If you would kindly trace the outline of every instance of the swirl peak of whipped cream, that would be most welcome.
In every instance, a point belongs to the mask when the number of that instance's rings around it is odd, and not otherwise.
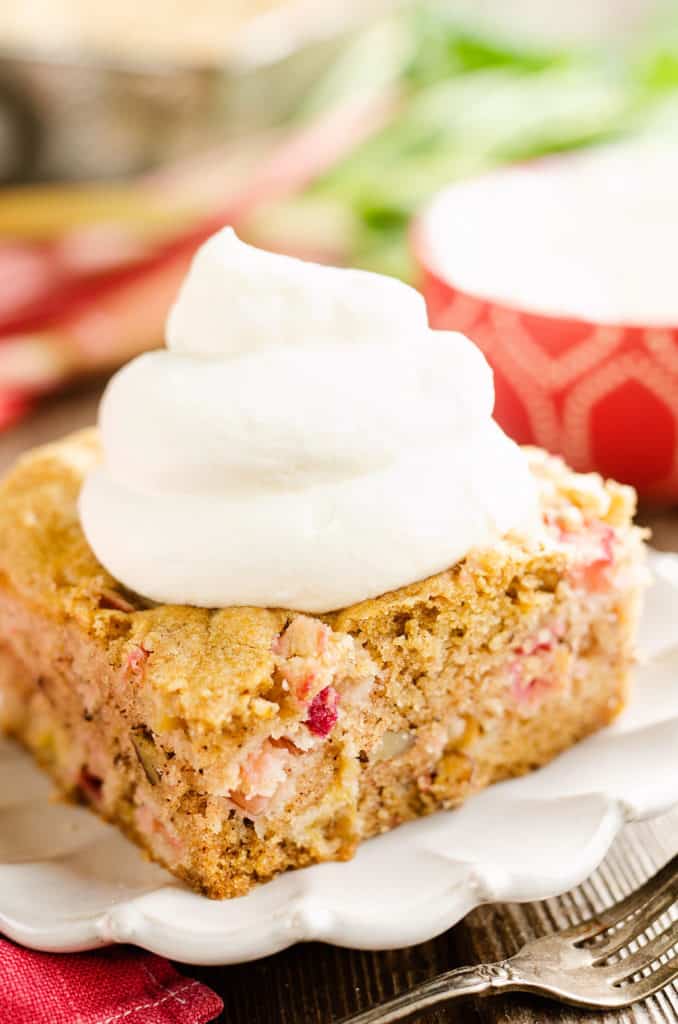
[[[118,372],[108,385],[99,414],[105,462],[87,477],[80,496],[80,515],[87,539],[102,564],[127,587],[155,601],[211,607],[245,605],[325,612],[376,596],[445,569],[479,545],[489,544],[511,529],[531,530],[537,521],[536,490],[523,453],[492,421],[493,389],[491,373],[481,353],[461,334],[429,330],[423,297],[400,281],[367,272],[326,267],[258,250],[242,243],[230,228],[222,230],[199,249],[167,322],[167,349],[141,355]]]

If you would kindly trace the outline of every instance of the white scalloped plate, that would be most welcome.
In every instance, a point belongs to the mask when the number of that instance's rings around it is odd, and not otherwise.
[[[651,558],[656,580],[649,594],[641,639],[644,654],[631,707],[614,726],[589,739],[531,776],[493,786],[456,811],[442,812],[364,844],[350,863],[326,864],[284,875],[241,899],[217,902],[195,895],[161,869],[144,861],[135,847],[84,809],[50,802],[50,783],[12,743],[0,742],[0,930],[20,943],[43,950],[72,951],[126,941],[185,962],[208,964],[241,962],[266,955],[302,940],[321,940],[348,946],[377,949],[418,943],[439,934],[481,903],[499,900],[519,901],[546,898],[578,884],[599,864],[623,823],[663,811],[678,802],[678,644],[674,633],[678,615],[678,556],[656,554]]]

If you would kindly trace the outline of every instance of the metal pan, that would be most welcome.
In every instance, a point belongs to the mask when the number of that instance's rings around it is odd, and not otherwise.
[[[383,9],[385,4],[366,4],[364,10],[310,27],[296,16],[286,23],[283,13],[266,23],[266,32],[249,31],[243,42],[221,66],[203,66],[76,57],[42,50],[14,52],[0,44],[0,182],[110,178],[127,175],[185,156],[243,133],[261,130],[281,122],[296,107],[346,39],[375,7]]]

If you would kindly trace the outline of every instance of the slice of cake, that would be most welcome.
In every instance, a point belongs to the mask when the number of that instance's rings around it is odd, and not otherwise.
[[[288,868],[352,856],[359,841],[438,808],[452,807],[494,780],[531,770],[614,718],[625,701],[643,573],[642,532],[631,524],[635,497],[629,488],[572,472],[559,460],[531,450],[530,471],[537,483],[541,524],[528,533],[510,532],[488,545],[474,547],[446,571],[331,613],[313,615],[251,607],[206,608],[154,603],[126,589],[99,564],[83,533],[76,503],[85,476],[101,457],[98,435],[90,430],[24,456],[0,488],[0,725],[27,746],[65,792],[83,799],[191,886],[213,897],[234,896]]]
[[[322,267],[251,249],[225,229],[200,249],[168,320],[167,348],[138,358],[114,376],[102,401],[99,430],[80,434],[25,456],[0,488],[0,720],[32,751],[67,793],[80,796],[188,883],[212,896],[234,896],[288,868],[352,855],[361,840],[437,808],[453,806],[496,779],[527,772],[612,719],[624,703],[642,582],[642,532],[632,525],[633,491],[571,472],[557,459],[519,449],[494,423],[492,373],[477,349],[462,335],[429,330],[422,296],[399,282],[363,272]]]

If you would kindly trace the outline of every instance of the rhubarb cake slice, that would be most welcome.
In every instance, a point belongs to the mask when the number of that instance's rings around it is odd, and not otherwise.
[[[539,486],[543,524],[532,536],[508,535],[491,547],[476,550],[443,573],[337,612],[319,616],[252,608],[209,609],[153,604],[124,589],[97,561],[82,534],[76,504],[83,477],[100,457],[97,433],[89,430],[24,456],[0,487],[0,724],[29,748],[65,793],[82,799],[192,887],[214,897],[234,897],[288,868],[352,856],[359,841],[442,807],[453,807],[490,782],[534,769],[615,717],[625,701],[643,578],[643,534],[632,522],[634,495],[630,488],[571,472],[561,461],[536,450],[528,453]]]

